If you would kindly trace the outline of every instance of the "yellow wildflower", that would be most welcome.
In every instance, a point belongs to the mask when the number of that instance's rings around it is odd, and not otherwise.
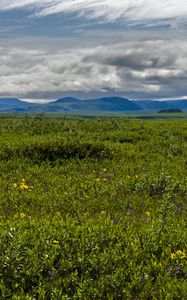
[[[21,212],[22,213],[18,213],[14,214],[13,219],[22,219],[22,220],[26,218],[27,216],[25,213]]]
[[[176,259],[176,253],[171,253],[170,256],[171,259],[174,260]]]
[[[178,250],[175,252],[170,254],[170,258],[175,260],[175,259],[179,258],[182,259],[186,258],[186,254],[185,251],[179,250]]]
[[[59,245],[57,244],[61,243],[57,240],[53,240],[53,244]]]
[[[26,214],[22,212],[21,214],[20,212],[20,217],[21,219],[25,219],[26,218]]]
[[[23,190],[29,190],[29,186],[25,183],[22,182],[20,186],[20,189]]]
[[[99,182],[100,180],[100,178],[96,178],[96,182]]]
[[[182,258],[182,259],[186,257],[186,255],[185,251],[179,250],[178,250],[175,252],[178,257]]]
[[[17,183],[13,183],[13,188],[17,188]]]
[[[107,169],[105,168],[103,168],[103,172],[107,172]]]
[[[22,190],[26,190],[30,192],[31,192],[33,188],[34,187],[26,183],[25,179],[22,178],[22,182],[20,183],[19,188]]]

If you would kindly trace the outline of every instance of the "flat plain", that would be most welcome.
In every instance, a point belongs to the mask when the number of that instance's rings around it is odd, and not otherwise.
[[[0,228],[1,232],[0,283],[0,299],[61,299],[112,299],[156,299],[187,299],[187,219],[187,120],[139,120],[128,118],[102,118],[73,120],[61,119],[51,119],[47,120],[38,117],[31,119],[0,119]]]

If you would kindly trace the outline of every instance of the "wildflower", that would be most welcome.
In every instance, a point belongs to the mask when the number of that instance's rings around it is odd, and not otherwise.
[[[185,251],[178,250],[175,252],[178,257],[182,258],[182,259],[186,257],[186,255]]]
[[[181,271],[181,268],[178,266],[177,265],[175,270],[178,275]]]
[[[60,242],[57,240],[53,240],[53,244],[58,245]]]
[[[103,172],[105,172],[106,174],[107,170],[106,168],[105,168],[103,168]]]
[[[21,214],[20,212],[20,217],[21,219],[25,219],[26,218],[26,214],[22,212]]]
[[[170,258],[174,260],[178,258],[181,259],[185,259],[186,258],[186,254],[185,251],[179,250],[178,250],[175,252],[170,254]]]
[[[176,254],[175,253],[171,253],[170,256],[171,259],[174,260],[176,259]]]
[[[13,183],[13,188],[17,188],[17,183]]]
[[[30,185],[26,183],[24,179],[22,179],[22,181],[20,185],[20,189],[22,190],[26,190],[30,192],[32,191],[33,187],[34,186],[30,186]]]
[[[21,212],[22,213],[18,213],[14,214],[13,219],[22,219],[22,220],[26,218],[27,216],[25,213]]]
[[[96,182],[99,182],[100,180],[100,178],[96,178]]]
[[[20,186],[20,189],[23,190],[29,190],[29,186],[25,183],[22,182]]]

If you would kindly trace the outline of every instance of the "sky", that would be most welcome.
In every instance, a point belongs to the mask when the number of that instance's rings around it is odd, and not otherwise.
[[[182,99],[187,98],[187,0],[73,0],[0,0],[0,97],[14,97],[29,100],[52,100],[68,96],[86,99],[109,96],[121,96],[131,99]]]

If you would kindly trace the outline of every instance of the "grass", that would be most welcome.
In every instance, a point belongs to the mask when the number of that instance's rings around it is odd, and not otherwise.
[[[180,113],[161,113],[163,114],[150,112],[149,111],[145,113],[137,113],[133,114],[129,113],[107,114],[95,114],[97,113],[91,114],[84,114],[54,113],[43,113],[39,114],[21,113],[0,113],[0,119],[15,119],[32,120],[36,119],[59,120],[70,120],[101,119],[116,119],[120,118],[125,119],[129,119],[150,120],[178,120],[182,119],[186,120],[187,118],[187,114],[186,112]]]
[[[187,124],[185,120],[134,120],[123,118],[84,120],[45,120],[36,118],[19,120],[0,120],[0,227],[1,231],[0,284],[0,299],[86,299],[187,299],[187,248],[186,222],[187,208],[186,202],[187,196]]]

